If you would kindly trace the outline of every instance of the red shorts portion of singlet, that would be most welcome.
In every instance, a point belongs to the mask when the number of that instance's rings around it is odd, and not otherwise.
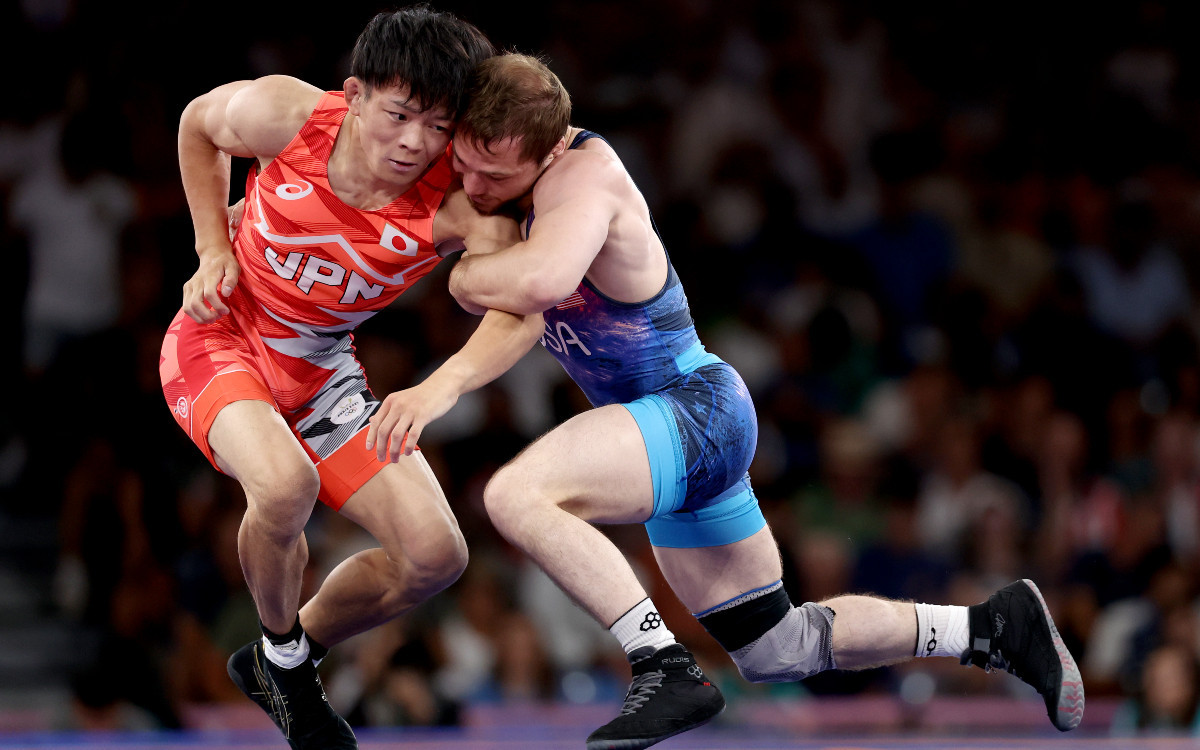
[[[172,322],[165,336],[160,358],[160,374],[165,398],[177,422],[215,467],[216,463],[207,437],[215,417],[224,406],[240,399],[265,401],[281,414],[315,465],[321,480],[319,499],[335,511],[386,464],[377,459],[375,451],[365,449],[367,421],[379,405],[367,387],[362,368],[355,357],[350,334],[330,339],[330,348],[304,357],[290,357],[266,345],[253,329],[243,330],[236,310],[210,324],[197,323],[181,311]]]

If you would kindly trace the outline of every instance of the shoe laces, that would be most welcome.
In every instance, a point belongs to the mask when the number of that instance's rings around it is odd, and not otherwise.
[[[656,670],[635,677],[627,693],[621,711],[621,715],[630,715],[636,713],[662,685],[666,674],[660,670]]]
[[[256,664],[254,664],[254,673],[262,694],[265,698],[270,708],[270,712],[274,718],[280,725],[285,737],[291,739],[291,715],[287,708],[287,700],[278,686],[269,675]]]

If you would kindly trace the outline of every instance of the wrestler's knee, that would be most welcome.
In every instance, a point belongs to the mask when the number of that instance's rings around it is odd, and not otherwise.
[[[834,612],[827,607],[810,602],[798,607],[792,607],[780,622],[757,640],[731,653],[732,658],[744,678],[751,682],[787,682],[800,680],[835,667],[832,652],[832,627]]]
[[[506,529],[513,528],[529,510],[532,492],[531,484],[519,463],[510,462],[496,472],[486,486],[483,495],[484,505],[489,517],[503,533]]]
[[[302,532],[316,501],[320,488],[320,479],[316,469],[311,463],[284,460],[280,461],[267,459],[255,468],[253,473],[239,478],[247,499],[249,514],[256,517],[258,525],[272,535],[285,536],[295,536]]]
[[[393,565],[393,574],[402,580],[398,581],[405,589],[426,592],[431,595],[446,588],[456,581],[466,569],[469,555],[466,542],[458,526],[452,523],[447,523],[437,528],[425,530],[419,539],[410,541],[405,547],[403,553],[403,565]],[[389,557],[395,560],[396,556],[390,553]]]

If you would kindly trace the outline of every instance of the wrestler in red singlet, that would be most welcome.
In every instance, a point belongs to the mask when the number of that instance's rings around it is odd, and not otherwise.
[[[256,399],[272,404],[294,430],[317,467],[321,478],[320,499],[336,510],[383,466],[359,439],[350,444],[350,438],[364,430],[377,405],[353,352],[351,330],[380,310],[436,266],[440,258],[432,242],[434,217],[453,178],[447,157],[439,157],[412,188],[381,210],[367,211],[348,206],[335,195],[328,181],[327,165],[348,108],[342,92],[327,92],[294,139],[260,174],[252,172],[246,183],[245,213],[232,245],[242,274],[228,302],[230,314],[203,325],[180,311],[170,325],[160,356],[160,373],[166,399],[180,425],[212,463],[207,434],[218,411],[233,400]]]

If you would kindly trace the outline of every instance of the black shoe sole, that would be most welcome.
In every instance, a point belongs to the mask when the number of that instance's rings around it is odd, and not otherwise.
[[[1074,659],[1065,645],[1054,622],[1050,612],[1039,589],[1031,580],[1021,579],[1037,599],[1049,629],[1049,634],[1061,665],[1061,674],[1053,704],[1047,698],[1047,707],[1050,718],[1055,727],[1061,731],[1069,731],[1078,727],[1082,721],[1085,707],[1085,694],[1081,675]]]
[[[586,750],[642,750],[670,738],[705,725],[725,710],[726,704],[724,698],[720,696],[720,707],[705,717],[687,726],[675,730],[669,733],[649,738],[588,740],[586,744]]]

